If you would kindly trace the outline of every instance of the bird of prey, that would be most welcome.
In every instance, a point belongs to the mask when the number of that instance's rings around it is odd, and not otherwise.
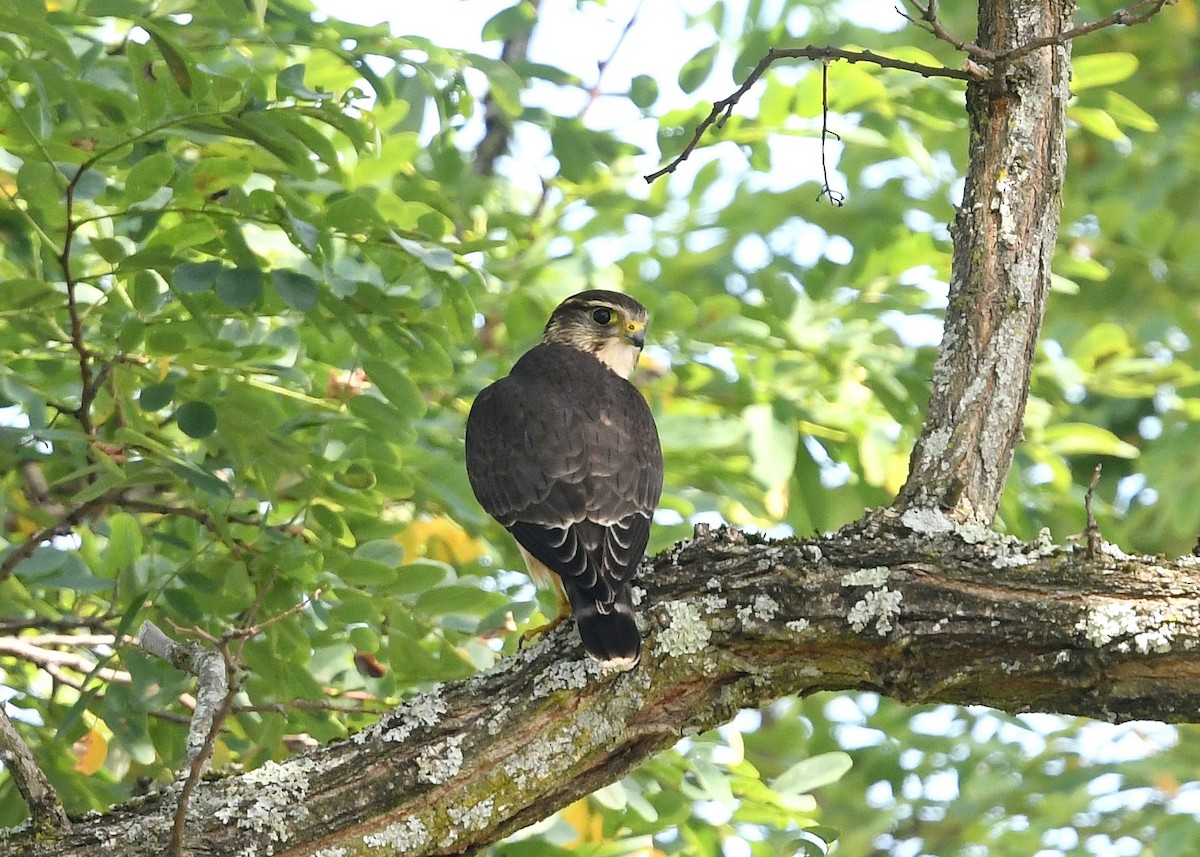
[[[466,469],[479,504],[515,537],[532,578],[540,584],[554,586],[559,609],[551,628],[573,613],[587,654],[606,666],[627,671],[639,662],[641,642],[632,607],[631,579],[647,547],[653,513],[661,493],[664,465],[656,426],[646,400],[628,380],[644,345],[648,314],[642,305],[625,294],[593,289],[568,297],[552,312],[541,341],[516,362],[509,374],[482,390],[471,408],[466,429]]]

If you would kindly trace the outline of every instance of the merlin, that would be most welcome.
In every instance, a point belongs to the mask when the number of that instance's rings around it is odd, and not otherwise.
[[[586,652],[605,666],[628,671],[639,663],[641,644],[632,601],[631,580],[645,552],[663,481],[663,460],[656,426],[647,402],[629,380],[644,345],[648,311],[632,297],[612,291],[590,289],[567,298],[552,312],[540,342],[518,359],[508,375],[482,390],[471,407],[466,430],[466,467],[471,486],[481,506],[513,535],[534,581],[554,588],[559,608],[551,628],[573,614]]]

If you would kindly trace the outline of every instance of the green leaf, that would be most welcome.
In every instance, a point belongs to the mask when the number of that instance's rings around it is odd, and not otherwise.
[[[657,81],[652,75],[635,75],[631,80],[630,99],[638,108],[647,109],[651,107],[658,98],[659,88]]]
[[[769,783],[773,789],[784,794],[795,795],[804,794],[821,787],[835,782],[851,769],[853,763],[851,758],[847,753],[834,751],[813,756],[795,763]]]
[[[1129,459],[1137,458],[1140,454],[1138,448],[1117,438],[1111,431],[1095,425],[1068,422],[1048,426],[1042,433],[1042,442],[1053,451],[1061,455],[1104,455]]]
[[[749,446],[752,462],[751,474],[763,487],[770,488],[788,481],[795,466],[798,435],[796,423],[776,413],[776,409],[769,402],[750,406],[743,411],[743,418],[747,426]]]
[[[404,548],[396,541],[389,539],[375,539],[362,544],[353,552],[356,558],[369,560],[387,565],[394,569],[402,563],[404,555]]]
[[[331,97],[329,93],[318,92],[309,88],[304,84],[306,68],[304,64],[293,64],[280,71],[276,77],[276,89],[277,97],[292,96],[307,101],[321,101]]]
[[[296,271],[276,269],[270,273],[271,282],[276,292],[289,307],[305,312],[312,310],[319,301],[320,291],[318,283],[312,278]]]
[[[332,569],[346,584],[361,586],[372,586],[390,582],[396,574],[396,569],[392,566],[366,559],[349,558]]]
[[[426,590],[416,601],[416,610],[432,615],[461,614],[483,616],[492,610],[505,604],[508,600],[504,595],[465,585],[451,584]]]
[[[453,578],[453,569],[446,564],[430,560],[420,560],[405,564],[396,569],[394,578],[385,591],[391,595],[409,595],[430,590]]]
[[[349,643],[356,651],[372,653],[378,652],[380,648],[380,643],[378,635],[373,629],[362,626],[351,628],[349,635]]]
[[[141,391],[138,397],[139,405],[144,411],[151,412],[160,410],[172,402],[175,390],[175,383],[167,381],[146,386]]]
[[[1110,86],[1128,79],[1136,73],[1139,63],[1138,57],[1131,53],[1113,52],[1078,56],[1072,58],[1072,67],[1071,88],[1073,92],[1079,92],[1091,88]]]
[[[418,242],[393,233],[392,237],[396,244],[415,257],[426,267],[433,271],[440,272],[446,271],[453,267],[456,263],[453,252],[444,247]]]
[[[218,297],[228,305],[238,308],[247,307],[259,301],[263,291],[263,276],[261,271],[254,268],[239,267],[237,268],[221,268],[215,278],[215,290]]]
[[[1097,108],[1087,108],[1072,104],[1068,109],[1068,117],[1076,122],[1086,130],[1103,139],[1113,141],[1124,141],[1128,139],[1108,112]]]
[[[142,552],[144,545],[141,530],[135,519],[127,513],[114,513],[108,520],[108,546],[104,553],[104,569],[106,576],[114,578],[132,564]]]
[[[165,34],[160,27],[143,18],[138,23],[145,29],[160,52],[176,84],[184,94],[190,98],[192,94],[192,63],[182,50],[169,38]]]
[[[1159,126],[1157,120],[1135,103],[1120,93],[1110,90],[1105,92],[1105,108],[1108,113],[1118,124],[1138,130],[1148,132],[1159,131]]]
[[[696,91],[710,76],[718,53],[718,47],[715,43],[702,48],[688,60],[684,64],[679,72],[678,81],[680,87],[686,95]]]
[[[487,75],[490,87],[489,91],[494,101],[507,116],[514,118],[519,117],[523,111],[521,99],[523,84],[520,78],[508,64],[479,54],[469,54],[468,58],[475,67]]]
[[[536,22],[536,12],[533,4],[522,0],[516,4],[497,13],[484,24],[481,34],[481,41],[505,41],[529,32]]]
[[[126,177],[124,192],[125,198],[131,202],[141,201],[167,185],[175,174],[175,159],[168,151],[158,151],[136,161]]]
[[[182,404],[175,412],[175,419],[181,430],[190,437],[197,439],[202,439],[212,434],[217,429],[217,415],[215,409],[206,402],[196,401],[190,401]]]
[[[389,363],[374,359],[363,360],[363,366],[368,378],[399,411],[410,418],[418,418],[425,415],[426,404],[419,388],[405,373]]]
[[[186,294],[193,294],[206,291],[214,287],[218,275],[225,269],[221,262],[212,260],[198,263],[186,263],[176,266],[173,270],[169,279],[170,284],[177,290]]]
[[[1105,322],[1092,326],[1069,350],[1070,357],[1083,369],[1094,370],[1107,363],[1131,356],[1135,353],[1127,332],[1118,324],[1111,322]]]

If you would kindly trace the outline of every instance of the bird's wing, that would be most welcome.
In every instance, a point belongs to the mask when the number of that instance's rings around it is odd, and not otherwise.
[[[645,551],[653,512],[660,496],[662,480],[661,449],[650,409],[636,389],[590,356],[565,346],[539,345],[524,356],[510,375],[482,391],[472,408],[467,425],[467,471],[480,505],[511,531],[523,548],[551,569],[601,602],[611,602],[618,587],[631,578]]]

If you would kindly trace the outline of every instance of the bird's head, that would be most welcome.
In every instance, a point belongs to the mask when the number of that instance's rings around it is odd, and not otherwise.
[[[543,334],[542,342],[566,345],[591,353],[624,379],[628,378],[637,364],[645,340],[648,312],[639,302],[624,294],[605,290],[590,290],[573,295],[564,300],[553,312]]]

